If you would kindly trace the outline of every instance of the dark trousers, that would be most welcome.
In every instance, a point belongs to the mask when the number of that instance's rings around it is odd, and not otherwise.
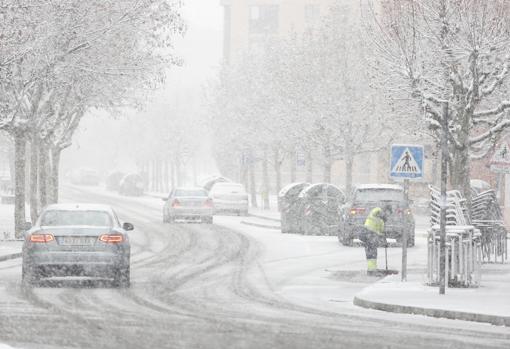
[[[377,249],[379,245],[380,239],[380,237],[375,233],[364,227],[363,226],[359,236],[364,245],[366,254],[366,259],[377,259]]]

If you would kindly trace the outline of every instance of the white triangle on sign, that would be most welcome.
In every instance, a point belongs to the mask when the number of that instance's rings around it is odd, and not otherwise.
[[[505,142],[501,144],[501,145],[496,151],[493,156],[491,160],[492,163],[506,163],[510,164],[510,149],[509,144]]]
[[[407,147],[402,153],[400,157],[394,166],[392,170],[393,173],[402,173],[417,174],[421,174],[422,170],[414,158],[411,151]]]

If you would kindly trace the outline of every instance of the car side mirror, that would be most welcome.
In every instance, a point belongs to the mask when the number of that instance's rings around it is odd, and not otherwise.
[[[166,198],[162,198],[162,201],[166,201],[164,202],[168,201],[168,198],[164,197]]]
[[[24,226],[24,230],[26,231],[31,229],[32,227],[32,223],[30,222],[25,222]]]
[[[126,231],[130,231],[134,230],[134,228],[133,224],[125,222],[124,224],[123,222],[122,228]]]

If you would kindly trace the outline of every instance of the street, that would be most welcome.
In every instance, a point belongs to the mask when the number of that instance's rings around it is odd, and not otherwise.
[[[299,278],[319,272],[336,264],[338,269],[362,269],[363,259],[361,249],[341,247],[331,239],[326,249],[321,241],[304,247],[300,237],[283,235],[275,231],[258,233],[252,230],[246,233],[237,228],[240,217],[215,217],[215,225],[178,224],[170,225],[161,223],[160,201],[153,198],[128,198],[106,193],[98,194],[87,188],[65,187],[63,201],[98,202],[112,204],[122,219],[135,224],[135,231],[130,234],[132,246],[132,285],[130,289],[120,290],[82,280],[67,281],[62,284],[46,284],[33,289],[22,289],[20,285],[21,259],[0,263],[0,341],[23,348],[298,348],[382,348],[418,347],[425,348],[507,348],[510,342],[509,328],[464,322],[391,314],[358,308],[352,305],[352,296],[371,281],[366,279],[346,280],[356,272],[336,273],[341,279],[330,278],[314,289],[313,284],[299,284]],[[337,289],[338,297],[314,304],[313,297],[321,298],[320,291],[329,288]],[[282,241],[289,241],[289,246],[281,246]],[[275,257],[278,250],[282,260]]]

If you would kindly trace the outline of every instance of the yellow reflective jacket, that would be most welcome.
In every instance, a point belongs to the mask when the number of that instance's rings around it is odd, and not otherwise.
[[[384,231],[384,221],[380,218],[381,212],[382,214],[382,209],[378,207],[375,208],[371,210],[371,211],[367,217],[364,224],[365,228],[379,235],[382,235]]]

